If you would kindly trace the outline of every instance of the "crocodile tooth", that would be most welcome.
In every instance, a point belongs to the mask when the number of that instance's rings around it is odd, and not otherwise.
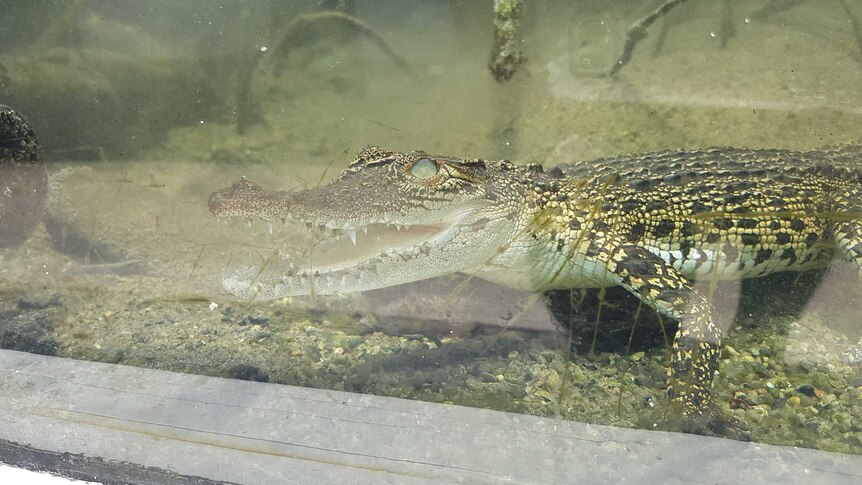
[[[321,233],[325,232],[326,228],[325,224],[318,224],[318,228]]]
[[[269,234],[272,235],[273,233],[273,224],[272,222],[268,222],[267,225]]]
[[[348,229],[347,234],[354,246],[357,244],[356,237],[356,232],[353,230],[349,230]]]
[[[363,231],[366,236],[368,233],[368,226],[366,225],[367,226],[363,226]]]
[[[399,224],[395,224],[396,230],[399,231],[401,230],[403,226]]]

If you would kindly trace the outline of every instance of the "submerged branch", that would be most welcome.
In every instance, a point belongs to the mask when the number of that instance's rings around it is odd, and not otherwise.
[[[847,0],[839,0],[851,24],[857,45],[860,51],[860,55],[862,55],[862,27],[858,18],[853,13]]]
[[[387,41],[370,26],[358,18],[339,11],[323,11],[300,15],[284,30],[271,54],[275,57],[273,64],[273,71],[276,76],[280,76],[286,67],[287,59],[293,48],[300,45],[311,43],[323,38],[339,34],[344,38],[362,34],[374,44],[397,66],[403,70],[409,70],[409,65],[391,46]],[[241,135],[251,126],[263,120],[257,100],[253,96],[253,84],[264,55],[265,50],[258,50],[244,70],[237,87],[237,130]]]
[[[283,70],[288,56],[292,47],[314,41],[319,37],[330,36],[335,32],[351,34],[360,34],[366,37],[373,43],[396,64],[399,68],[408,69],[408,63],[397,54],[393,48],[370,26],[361,20],[345,13],[334,11],[319,12],[301,15],[293,21],[282,36],[275,48],[273,53],[277,58],[275,65],[275,74],[280,75]]]
[[[495,80],[500,83],[508,81],[514,74],[518,66],[525,61],[525,57],[519,46],[520,27],[523,10],[523,0],[494,0],[494,39],[489,64],[489,68]]]
[[[636,45],[647,36],[647,30],[655,21],[664,16],[675,7],[689,0],[669,0],[649,15],[639,21],[628,30],[626,37],[626,42],[622,53],[609,72],[610,77],[615,77],[619,72],[631,59]]]

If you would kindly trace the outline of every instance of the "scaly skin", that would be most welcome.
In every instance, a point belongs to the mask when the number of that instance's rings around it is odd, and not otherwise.
[[[722,331],[713,319],[713,309],[707,297],[695,289],[692,281],[749,278],[787,270],[798,271],[826,266],[835,255],[862,268],[862,192],[862,146],[848,146],[803,152],[725,148],[651,153],[598,160],[544,170],[538,165],[516,166],[506,161],[466,160],[421,152],[397,153],[374,147],[365,148],[337,179],[317,189],[293,192],[271,192],[243,179],[211,196],[209,204],[214,215],[256,217],[266,220],[299,220],[344,234],[357,246],[348,257],[322,247],[316,264],[311,259],[273,285],[257,280],[254,268],[225,279],[224,286],[232,294],[247,298],[276,298],[281,296],[357,292],[409,282],[455,272],[464,272],[508,286],[541,291],[547,289],[622,286],[657,311],[679,321],[669,372],[669,395],[689,414],[698,414],[709,400],[709,390],[717,365]],[[390,226],[410,228],[397,233]]]

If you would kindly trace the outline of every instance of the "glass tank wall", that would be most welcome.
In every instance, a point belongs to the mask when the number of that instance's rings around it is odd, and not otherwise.
[[[440,201],[473,196],[495,183],[517,191],[518,180],[475,164],[444,168],[434,156],[400,170],[430,185],[443,171],[478,184],[415,202],[382,169],[325,192],[313,192],[345,170],[362,147],[374,145],[353,168],[375,169],[414,149],[461,158],[543,165],[545,175],[557,181],[568,172],[552,168],[580,162],[573,186],[607,163],[590,160],[630,153],[723,146],[803,150],[859,142],[862,116],[862,6],[850,1],[562,1],[540,0],[458,1],[28,1],[0,0],[0,101],[28,120],[41,146],[37,162],[21,162],[15,147],[5,149],[0,184],[6,188],[0,208],[0,346],[25,352],[208,375],[457,404],[626,427],[685,429],[667,395],[667,372],[677,323],[623,289],[511,288],[461,260],[484,259],[531,277],[542,265],[493,258],[513,243],[462,245],[455,255],[431,258],[445,242],[440,228],[494,198],[460,204],[428,225],[397,219],[406,208],[436,210]],[[861,284],[854,264],[837,262],[827,269],[779,272],[758,279],[706,280],[696,285],[725,333],[711,398],[698,431],[725,437],[851,453],[862,452],[862,374],[854,347],[860,339]],[[246,177],[227,204],[238,217],[215,218],[210,196]],[[320,195],[280,207],[263,189]],[[494,218],[457,226],[483,239]],[[367,233],[346,223],[349,214],[375,225]],[[301,277],[308,291],[283,290]],[[787,208],[816,218],[806,206]]]

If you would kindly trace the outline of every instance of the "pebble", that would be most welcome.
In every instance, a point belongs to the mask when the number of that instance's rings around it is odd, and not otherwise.
[[[792,396],[787,399],[787,404],[792,407],[796,407],[800,404],[801,400],[798,396]]]
[[[797,389],[798,392],[807,396],[812,397],[815,395],[815,389],[812,385],[808,384],[800,385]]]
[[[252,324],[258,324],[262,325],[268,323],[269,319],[269,317],[264,315],[252,315],[247,317],[247,321]]]

